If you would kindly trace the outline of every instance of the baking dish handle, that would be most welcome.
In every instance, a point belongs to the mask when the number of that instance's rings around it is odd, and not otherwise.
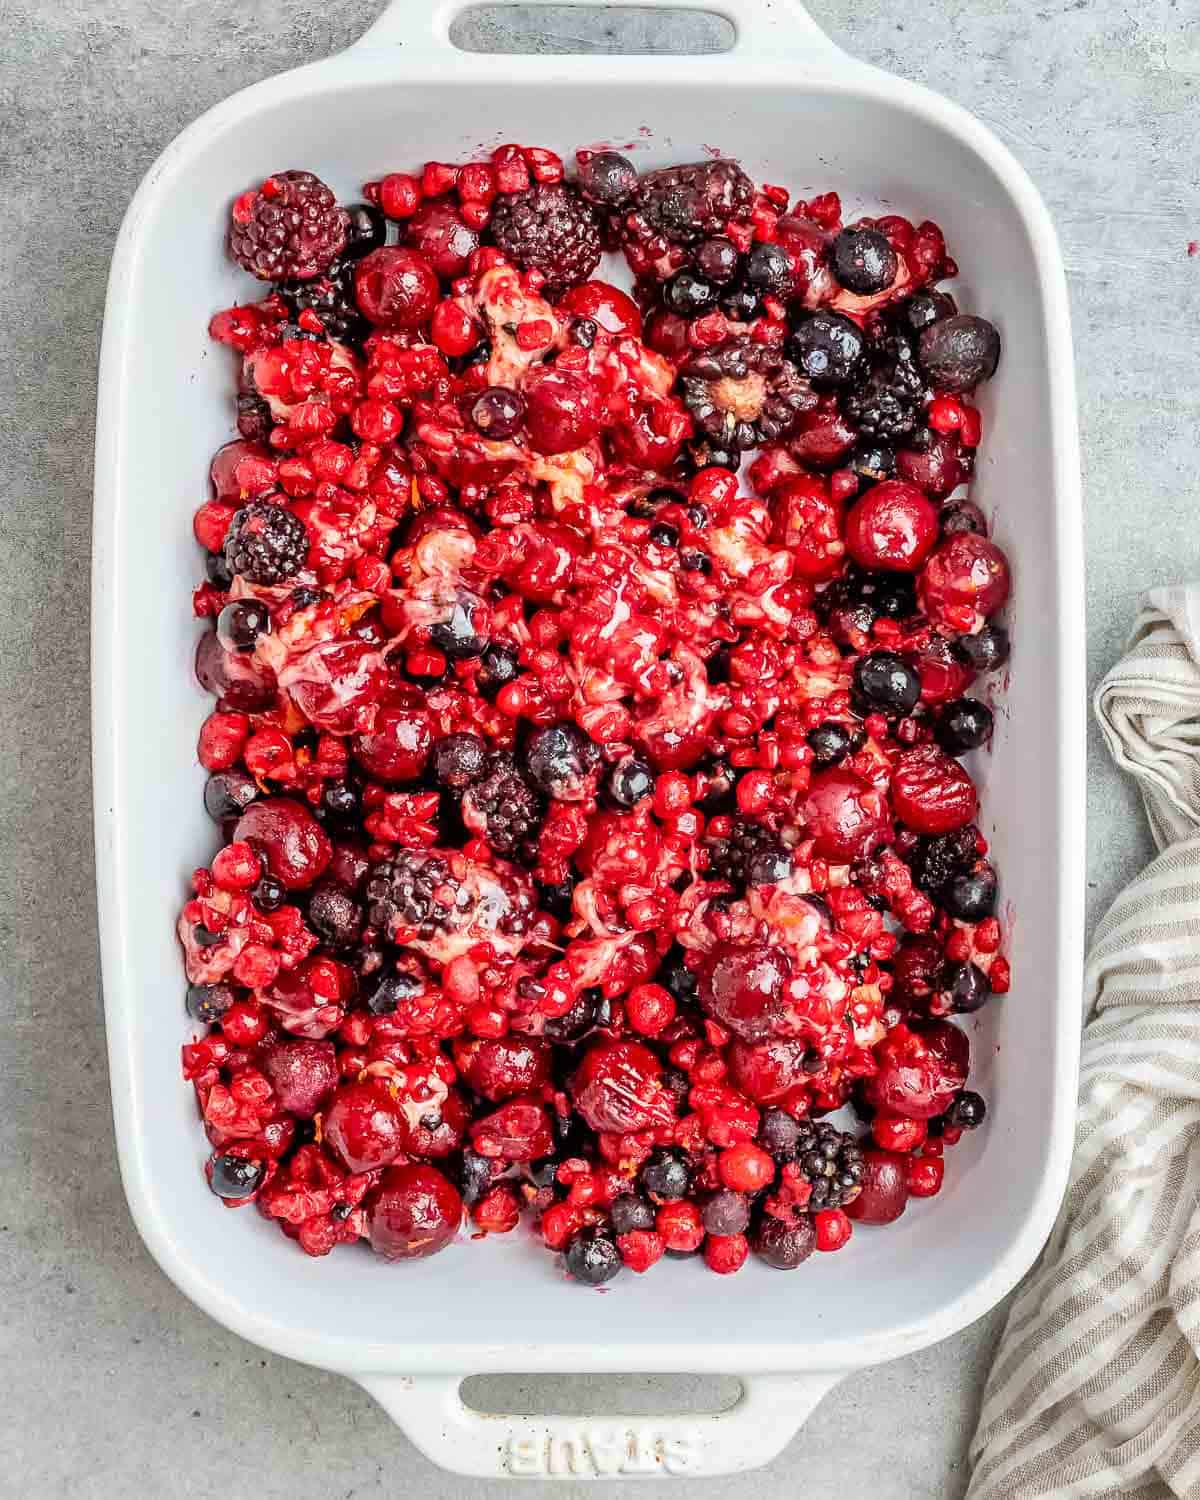
[[[841,56],[839,50],[813,20],[800,0],[629,0],[633,9],[695,10],[724,17],[734,28],[735,40],[730,51],[715,55],[722,59],[754,57],[775,62],[800,55]],[[355,46],[361,48],[403,47],[406,51],[445,56],[458,50],[450,39],[450,28],[457,15],[483,4],[486,0],[393,0]],[[508,8],[564,4],[564,0],[500,0]],[[604,9],[603,0],[565,0],[581,9]]]
[[[520,1416],[479,1412],[465,1405],[459,1392],[463,1376],[355,1376],[429,1460],[448,1471],[477,1477],[569,1480],[704,1477],[742,1472],[766,1464],[781,1452],[826,1393],[842,1378],[842,1372],[742,1376],[743,1394],[732,1408],[719,1413],[637,1417]]]

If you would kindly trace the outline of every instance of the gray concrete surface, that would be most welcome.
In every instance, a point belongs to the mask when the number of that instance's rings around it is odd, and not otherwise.
[[[0,1495],[37,1497],[224,1496],[234,1500],[344,1500],[375,1495],[499,1496],[499,1485],[466,1485],[423,1462],[364,1394],[344,1380],[265,1356],[199,1314],[150,1263],[125,1212],[111,1140],[94,926],[87,749],[88,651],[86,630],[94,373],[108,256],[125,203],[156,152],[188,121],[239,86],[346,45],[372,20],[382,0],[0,0],[0,611],[0,1347],[7,1389],[0,1405]],[[1139,591],[1195,568],[1197,346],[1200,264],[1185,248],[1200,232],[1195,133],[1200,37],[1188,0],[810,0],[815,15],[846,49],[953,96],[994,126],[1040,183],[1064,236],[1076,323],[1087,493],[1090,671],[1093,682],[1121,646]],[[947,1500],[963,1492],[965,1446],[997,1323],[995,1315],[936,1349],[857,1377],[826,1402],[781,1459],[752,1482],[763,1496],[871,1493],[878,1500]],[[1088,887],[1093,919],[1147,852],[1135,801],[1092,739]],[[597,24],[544,16],[468,23],[463,40],[487,48],[519,33],[530,45],[677,46],[669,21],[607,16]],[[547,1382],[489,1383],[492,1400],[545,1409]],[[555,1381],[556,1403],[599,1408],[613,1390]],[[746,1489],[732,1480],[682,1488],[717,1499]],[[683,1405],[699,1391],[686,1382],[672,1392]]]

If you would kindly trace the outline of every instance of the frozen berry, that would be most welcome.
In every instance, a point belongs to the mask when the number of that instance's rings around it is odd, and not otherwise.
[[[631,1191],[621,1193],[613,1202],[610,1209],[610,1221],[613,1233],[619,1236],[638,1231],[654,1230],[656,1222],[655,1207],[638,1193]]]
[[[432,625],[429,632],[430,643],[451,660],[469,659],[480,656],[486,647],[489,616],[485,603],[478,595],[460,586],[455,592],[445,617]]]
[[[601,411],[595,387],[589,380],[569,370],[557,370],[552,367],[533,373],[524,388],[527,406],[526,421],[529,442],[536,451],[543,454],[557,454],[585,447],[598,434],[601,422]]]
[[[898,654],[886,651],[877,651],[857,658],[853,673],[853,691],[856,710],[864,714],[879,712],[892,715],[909,713],[920,699],[921,687],[920,677]]]
[[[265,1166],[263,1162],[245,1158],[241,1156],[215,1153],[210,1159],[207,1168],[208,1183],[213,1193],[229,1202],[239,1202],[250,1198],[262,1183],[265,1173]]]
[[[287,1038],[274,1042],[260,1053],[259,1066],[270,1084],[280,1107],[301,1118],[310,1118],[319,1111],[337,1087],[339,1077],[334,1044],[326,1041]]]
[[[804,817],[817,856],[838,863],[849,863],[869,854],[891,839],[891,823],[886,795],[861,776],[845,767],[835,767],[813,776],[804,809]]]
[[[354,273],[356,298],[361,311],[371,323],[391,329],[412,330],[429,319],[440,296],[439,283],[434,269],[424,257],[405,247],[385,246],[371,252],[356,264]]]
[[[612,1238],[599,1228],[586,1228],[576,1233],[569,1243],[564,1257],[566,1269],[572,1278],[587,1285],[597,1286],[607,1282],[617,1275],[622,1267],[621,1256]]]
[[[427,1164],[411,1163],[406,1165],[390,1167],[384,1174],[379,1186],[364,1201],[372,1250],[390,1260],[418,1258],[437,1253],[454,1239],[462,1219],[463,1205],[459,1193],[441,1172]]]
[[[456,790],[461,790],[484,775],[487,768],[487,753],[484,741],[475,734],[463,732],[445,736],[434,743],[432,749],[432,766],[434,778],[440,785]]]
[[[587,280],[599,264],[601,249],[599,226],[594,211],[581,193],[568,183],[537,183],[524,192],[499,197],[489,225],[496,244],[505,255],[523,270],[536,270],[546,278],[548,289],[553,293]]]
[[[646,174],[638,181],[632,207],[652,232],[676,243],[688,243],[697,238],[722,233],[730,222],[747,217],[753,205],[754,184],[735,161],[720,159],[659,169]]]
[[[904,1212],[909,1196],[907,1165],[910,1158],[891,1152],[869,1147],[863,1151],[864,1167],[862,1191],[844,1210],[852,1220],[868,1224],[879,1225],[893,1222]]]
[[[335,949],[348,948],[356,942],[361,932],[364,919],[362,907],[348,891],[332,881],[323,881],[314,888],[308,903],[308,920],[313,929],[328,946]]]
[[[229,252],[242,267],[264,281],[305,280],[322,274],[345,248],[350,226],[348,213],[337,205],[333,192],[313,174],[305,171],[284,171],[267,178],[256,191],[241,195],[233,205],[229,233]]]
[[[691,1184],[691,1177],[683,1158],[676,1152],[662,1150],[654,1153],[642,1167],[639,1178],[642,1189],[654,1203],[660,1204],[682,1200],[687,1194]]]
[[[598,151],[579,164],[577,175],[578,187],[585,197],[606,207],[618,206],[626,201],[632,192],[637,181],[637,171],[631,162],[621,154],[611,151]]]
[[[211,1025],[216,1023],[235,1001],[235,993],[229,984],[189,985],[186,995],[186,1007],[188,1015],[201,1024]]]
[[[981,863],[975,870],[956,875],[941,889],[940,899],[948,914],[958,920],[972,923],[981,921],[994,913],[998,890],[996,873],[988,863]]]
[[[971,961],[949,965],[944,981],[951,1004],[955,1012],[961,1014],[970,1014],[981,1008],[991,996],[991,987],[986,973]]]
[[[304,525],[295,514],[269,501],[255,501],[236,512],[225,541],[225,559],[232,573],[241,575],[254,584],[275,585],[304,569],[308,552],[308,536]]]
[[[890,286],[897,274],[899,259],[886,237],[876,229],[850,226],[843,229],[834,239],[832,253],[833,270],[838,282],[849,291],[859,295],[872,295]]]
[[[902,752],[894,764],[892,780],[892,801],[897,817],[909,828],[919,833],[932,834],[946,833],[970,823],[978,810],[978,796],[970,777],[960,764],[935,745],[922,745]]]
[[[954,756],[962,755],[978,748],[987,742],[991,735],[994,721],[992,711],[977,699],[961,698],[946,704],[934,721],[934,733],[939,746]]]
[[[311,886],[323,872],[332,857],[332,846],[328,837],[304,804],[292,798],[274,797],[254,801],[241,816],[234,831],[234,840],[247,842],[264,856],[269,874],[279,880],[289,891]]]
[[[598,747],[580,730],[567,720],[532,733],[526,745],[524,755],[524,767],[530,782],[545,795],[558,801],[577,802],[589,795],[589,779],[600,759]]]
[[[663,290],[663,300],[671,311],[686,319],[699,318],[711,309],[716,300],[717,290],[713,283],[692,271],[684,268],[667,282]]]
[[[450,281],[466,272],[470,258],[480,245],[480,232],[466,222],[452,200],[445,198],[431,198],[423,201],[408,218],[404,238],[407,245],[425,259],[440,279]]]
[[[217,636],[227,650],[252,651],[259,635],[270,629],[270,615],[265,606],[255,599],[233,601],[223,609],[217,619]]]
[[[627,756],[613,766],[605,781],[606,794],[616,806],[627,809],[633,807],[640,801],[654,792],[655,778],[652,770],[647,763],[632,756]]]
[[[471,419],[478,431],[485,437],[496,440],[511,438],[519,429],[525,414],[525,402],[518,392],[502,386],[491,386],[478,396],[471,407]]]
[[[429,715],[423,707],[413,705],[384,705],[377,710],[372,728],[353,737],[352,746],[355,759],[376,779],[389,783],[399,783],[413,780],[420,776],[429,757],[433,736]]]
[[[961,1090],[947,1112],[946,1119],[949,1124],[961,1129],[970,1130],[978,1128],[983,1122],[986,1116],[986,1103],[980,1094],[969,1090]]]
[[[750,1245],[755,1255],[773,1269],[786,1270],[797,1269],[816,1249],[816,1232],[810,1215],[802,1214],[791,1220],[784,1220],[764,1213],[751,1234]]]
[[[981,317],[959,314],[930,323],[921,333],[918,344],[918,358],[923,369],[938,389],[957,393],[969,391],[995,374],[1001,351],[1000,335],[994,325]]]
[[[832,388],[844,386],[853,380],[861,371],[865,347],[864,337],[858,325],[841,314],[822,311],[807,317],[798,324],[788,343],[788,354],[802,374],[819,385]]]
[[[913,485],[897,480],[886,480],[872,486],[851,509],[846,520],[845,538],[847,553],[863,568],[890,571],[911,572],[919,568],[936,544],[939,536],[938,513],[932,502]]]

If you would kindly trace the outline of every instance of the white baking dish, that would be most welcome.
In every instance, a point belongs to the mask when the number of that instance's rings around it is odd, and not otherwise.
[[[153,166],[127,214],[114,258],[104,332],[97,451],[94,574],[94,758],[98,884],[115,1120],[126,1192],[142,1235],[168,1276],[219,1321],[264,1347],[359,1379],[429,1457],[458,1472],[497,1475],[722,1473],[763,1463],[783,1446],[823,1393],[849,1371],[930,1345],[980,1316],[1016,1283],[1048,1234],[1066,1180],[1075,1096],[1084,855],[1084,634],[1077,434],[1067,300],[1056,236],[1032,184],[996,138],[955,105],[845,57],[794,3],[717,0],[739,33],[734,51],[717,57],[489,57],[456,52],[446,33],[454,6],[401,1],[349,52],[241,92],[184,132]],[[188,517],[205,492],[208,457],[230,435],[232,367],[205,335],[207,315],[249,290],[221,253],[221,217],[231,196],[275,168],[304,165],[351,197],[365,178],[431,157],[453,159],[505,139],[571,148],[590,141],[640,142],[642,164],[697,159],[709,146],[741,158],[756,177],[938,219],[964,270],[960,297],[1002,326],[1006,357],[982,399],[989,425],[975,491],[1015,564],[1012,683],[983,775],[986,815],[1014,923],[1014,991],[970,1022],[979,1084],[993,1107],[988,1127],[956,1148],[946,1190],[886,1231],[859,1230],[848,1253],[817,1257],[793,1277],[753,1265],[726,1282],[687,1262],[594,1294],[566,1282],[525,1237],[454,1247],[428,1262],[392,1267],[364,1252],[313,1263],[253,1212],[221,1212],[202,1182],[203,1138],[177,1059],[187,1034],[173,921],[191,868],[213,848],[193,745],[206,702],[189,669],[195,633],[186,602],[199,568]],[[479,1416],[457,1398],[461,1377],[480,1371],[737,1372],[747,1395],[722,1416],[605,1421]]]

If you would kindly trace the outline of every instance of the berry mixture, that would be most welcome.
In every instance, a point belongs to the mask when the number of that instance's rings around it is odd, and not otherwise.
[[[233,203],[227,249],[267,294],[215,314],[210,333],[237,356],[237,437],[217,452],[193,532],[208,556],[193,608],[205,625],[194,670],[216,702],[198,738],[207,807],[222,841],[178,917],[195,1035],[182,1054],[211,1146],[207,1182],[228,1207],[252,1204],[313,1257],[362,1239],[387,1260],[432,1255],[460,1234],[535,1233],[574,1279],[593,1286],[679,1256],[731,1275],[751,1257],[786,1271],[941,1190],[947,1148],[985,1121],[961,1017],[1009,989],[992,868],[964,755],[988,744],[993,717],[974,684],[1006,663],[1009,565],[966,493],[983,427],[971,394],[997,369],[1000,335],[938,286],[956,272],[937,225],[890,216],[845,224],[835,193],[797,201],[724,159],[642,172],[616,151],[580,151],[570,172],[552,151],[508,144],[485,160],[390,174],[346,206],[311,172],[280,171]],[[604,254],[632,271],[632,295],[597,275]]]

